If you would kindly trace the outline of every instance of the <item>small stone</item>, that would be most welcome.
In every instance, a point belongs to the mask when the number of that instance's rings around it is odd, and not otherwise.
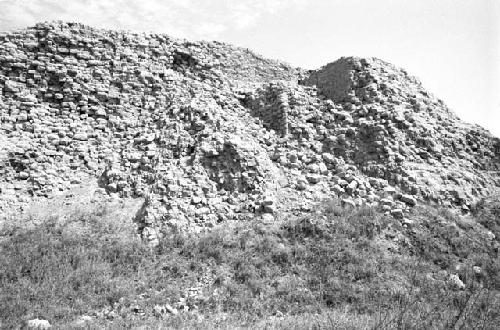
[[[81,141],[85,141],[89,139],[88,138],[87,134],[83,133],[78,133],[73,136],[73,139]]]
[[[72,323],[72,325],[79,328],[88,326],[88,323],[91,323],[93,319],[92,318],[91,316],[86,315],[82,315]]]
[[[105,109],[104,108],[100,108],[96,110],[95,114],[98,116],[100,116],[105,117],[107,114]]]
[[[455,288],[461,290],[465,289],[465,285],[458,275],[454,274],[450,274],[449,279],[448,279],[450,284]]]
[[[307,181],[312,184],[316,184],[320,182],[321,180],[321,176],[316,174],[308,174],[306,177]]]
[[[261,203],[263,205],[273,205],[275,202],[274,198],[270,195],[265,195],[264,198]]]
[[[332,164],[330,163],[334,163],[335,159],[335,158],[332,154],[328,153],[323,153],[322,156],[323,160],[327,163]]]
[[[265,213],[261,215],[262,219],[263,222],[266,223],[271,223],[275,221],[275,217],[270,213]]]
[[[315,163],[312,163],[310,164],[306,167],[309,172],[314,173],[318,173],[320,171],[319,166],[319,165]]]
[[[353,200],[349,199],[345,198],[347,199],[342,199],[341,201],[341,205],[345,207],[347,206],[352,207],[356,207],[356,203]]]
[[[326,165],[324,164],[326,163],[320,162],[318,165],[319,174],[320,173],[324,175],[328,174],[328,169]]]
[[[416,199],[413,196],[409,195],[401,195],[400,200],[404,202],[406,204],[411,207],[414,207],[417,203]]]
[[[296,188],[299,190],[303,190],[307,189],[308,185],[306,180],[304,179],[298,179],[297,182]]]
[[[262,212],[265,213],[272,214],[276,213],[277,209],[277,206],[275,204],[271,204],[269,205],[262,205]]]
[[[172,307],[172,306],[168,304],[167,303],[164,307],[167,312],[173,315],[177,315],[178,314],[178,310]]]
[[[157,305],[155,305],[153,309],[153,314],[158,317],[160,317],[167,313],[165,306]]]
[[[337,184],[335,185],[330,189],[338,195],[340,195],[344,193],[346,191],[339,185]]]
[[[136,305],[131,307],[131,311],[137,314],[144,314],[144,311],[140,306]]]
[[[358,182],[355,180],[353,180],[347,185],[345,189],[348,194],[352,195],[358,186]]]
[[[25,180],[29,178],[29,173],[22,171],[24,172],[20,172],[18,176],[20,178],[18,179]]]
[[[338,178],[340,179],[337,180],[337,184],[345,189],[349,183],[348,181]]]
[[[47,329],[51,328],[49,321],[36,318],[38,319],[33,319],[26,322],[26,327],[29,329]]]
[[[407,218],[404,218],[402,221],[403,224],[407,226],[410,226],[414,224],[414,221],[411,220]]]
[[[394,205],[394,203],[391,199],[385,198],[384,198],[380,200],[380,202],[382,205],[386,205],[390,206]]]
[[[385,187],[383,191],[384,191],[384,195],[387,196],[391,196],[395,194],[396,193],[396,189],[393,187],[387,186],[389,187]]]
[[[391,214],[394,218],[399,219],[403,219],[404,216],[403,211],[404,210],[397,208],[399,209],[395,209],[391,210]]]

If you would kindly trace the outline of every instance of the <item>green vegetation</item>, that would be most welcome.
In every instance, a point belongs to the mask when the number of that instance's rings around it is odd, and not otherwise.
[[[500,260],[498,256],[498,236],[494,239],[485,227],[494,232],[499,220],[495,210],[480,204],[473,216],[461,217],[449,211],[429,208],[416,208],[407,223],[383,215],[370,208],[344,208],[334,201],[328,201],[316,214],[298,217],[270,225],[257,221],[228,224],[205,234],[191,235],[171,234],[154,251],[144,246],[134,233],[104,216],[106,209],[76,214],[66,221],[50,219],[30,229],[6,225],[0,237],[0,318],[2,327],[12,328],[25,319],[39,317],[65,329],[80,315],[102,315],[96,321],[96,327],[120,327],[229,328],[239,327],[291,329],[318,328],[361,329],[380,328],[430,329],[434,328],[493,329],[500,321]],[[154,305],[173,305],[182,299],[191,310],[157,319],[153,314]],[[451,274],[456,274],[464,284],[463,288],[449,280]],[[198,287],[197,295],[186,294],[189,287]],[[481,214],[494,214],[489,218],[480,218]]]

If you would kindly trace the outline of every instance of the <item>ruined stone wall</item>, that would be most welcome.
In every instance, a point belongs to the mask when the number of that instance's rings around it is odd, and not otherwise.
[[[347,101],[353,94],[352,84],[354,76],[352,63],[341,60],[331,63],[316,71],[313,71],[308,78],[302,82],[306,85],[314,85],[327,97],[336,102],[340,102]]]
[[[247,63],[245,70],[240,70],[236,79],[245,80],[245,72],[255,81],[287,77],[292,70],[276,61],[268,61],[250,52],[223,44],[192,43],[162,35],[146,35],[95,29],[78,24],[44,23],[19,33],[0,33],[0,193],[0,213],[31,198],[44,198],[66,190],[72,186],[98,179],[100,187],[108,193],[124,197],[148,197],[155,210],[147,209],[160,224],[177,227],[210,226],[217,220],[216,213],[231,217],[234,211],[251,212],[259,208],[258,196],[263,193],[267,172],[272,165],[267,155],[254,144],[248,150],[243,147],[245,142],[234,146],[228,136],[236,135],[245,141],[257,127],[244,122],[245,117],[252,118],[234,97],[226,78],[234,76],[242,61]],[[217,135],[223,143],[219,154],[205,154],[200,146]],[[226,197],[233,193],[252,193],[254,199],[245,206],[228,203]],[[257,68],[264,64],[277,69],[260,74]]]
[[[476,197],[484,196],[500,185],[498,140],[479,128],[463,123],[403,70],[376,59],[344,58],[312,73],[301,85],[296,83],[302,77],[289,67],[260,57],[248,51],[219,43],[187,42],[156,34],[137,34],[94,29],[76,24],[44,23],[18,33],[0,33],[0,217],[9,209],[38,198],[42,199],[96,179],[103,193],[119,197],[146,197],[146,203],[136,216],[144,237],[154,242],[167,230],[201,230],[226,220],[264,214],[269,218],[284,210],[310,210],[313,202],[325,198],[341,198],[346,204],[368,204],[400,217],[419,200],[429,200],[446,205],[455,204],[466,209]]]
[[[251,110],[252,115],[262,120],[264,126],[275,131],[282,136],[286,136],[289,132],[289,128],[288,115],[290,110],[289,99],[288,95],[284,87],[277,84],[273,84],[257,90],[249,94],[244,101],[245,105]]]

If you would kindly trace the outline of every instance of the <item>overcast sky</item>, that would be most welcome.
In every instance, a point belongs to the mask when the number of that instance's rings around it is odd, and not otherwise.
[[[263,55],[283,60],[293,65],[308,68],[317,68],[342,56],[374,56],[398,65],[419,78],[427,89],[442,99],[464,120],[480,124],[500,137],[500,0],[0,0],[0,30],[23,28],[39,21],[60,20],[80,22],[98,27],[159,32],[190,39],[219,40],[250,48]]]

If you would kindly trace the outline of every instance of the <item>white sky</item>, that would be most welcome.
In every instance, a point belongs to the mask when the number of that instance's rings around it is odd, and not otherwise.
[[[442,99],[464,120],[480,124],[500,137],[500,0],[0,0],[0,30],[27,27],[37,22],[58,19],[83,23],[98,27],[159,32],[190,39],[220,40],[249,48],[268,57],[280,59],[305,68],[317,68],[342,56],[375,56],[400,66],[420,79],[428,90]]]

